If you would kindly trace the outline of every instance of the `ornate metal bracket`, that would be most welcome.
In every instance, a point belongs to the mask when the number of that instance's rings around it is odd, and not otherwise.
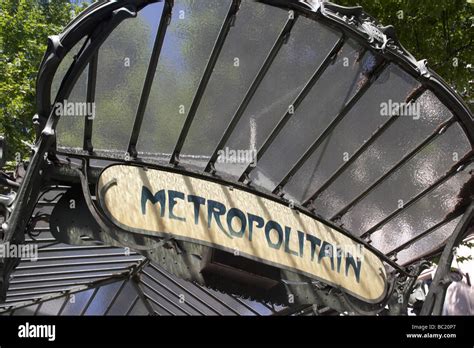
[[[394,290],[388,302],[389,312],[390,315],[408,315],[408,306],[409,298],[411,294],[416,283],[418,277],[424,269],[428,269],[430,265],[428,261],[423,260],[409,266],[408,270],[413,276],[409,277],[405,276],[397,278],[395,285]]]
[[[456,247],[460,243],[472,221],[474,216],[474,201],[467,209],[458,224],[455,230],[448,240],[444,248],[440,259],[438,263],[438,267],[435,276],[431,285],[426,299],[421,311],[420,315],[441,315],[447,288],[451,283],[453,281],[449,274],[454,255],[453,254]]]

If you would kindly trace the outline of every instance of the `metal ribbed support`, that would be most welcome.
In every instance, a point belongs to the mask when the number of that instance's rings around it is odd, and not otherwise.
[[[320,78],[327,68],[333,61],[344,45],[345,38],[343,35],[335,44],[326,56],[320,65],[317,69],[291,105],[292,108],[288,110],[272,131],[258,151],[256,157],[257,162],[261,158],[271,145],[281,131],[289,120],[294,114],[300,105]],[[239,179],[242,182],[254,168],[253,164],[249,164]]]
[[[234,22],[235,18],[240,6],[240,0],[233,0],[213,48],[205,70],[191,105],[190,109],[183,126],[169,163],[177,165],[179,162],[179,156],[185,141],[194,119],[201,101],[222,49],[227,36]]]
[[[145,112],[158,63],[167,30],[171,17],[173,5],[173,1],[166,0],[164,6],[153,48],[142,91],[129,142],[128,149],[129,155],[135,158],[137,157],[137,152],[136,148]]]
[[[368,81],[363,85],[324,130],[321,134],[306,151],[297,161],[295,165],[290,170],[276,187],[274,193],[281,191],[282,189],[311,156],[344,118],[350,111],[354,105],[358,102],[373,83],[383,71],[387,63],[383,62],[376,66],[369,77]]]
[[[234,115],[214,151],[204,171],[210,172],[214,165],[214,164],[218,157],[218,151],[222,149],[234,131],[237,125],[257,90],[263,80],[281,48],[287,40],[296,21],[297,17],[298,16],[294,15],[289,18],[266,58],[245,96]]]
[[[340,218],[350,210],[354,206],[359,202],[377,187],[385,180],[396,171],[425,148],[429,145],[449,128],[455,122],[455,118],[451,118],[440,126],[414,149],[405,156],[388,171],[384,174],[378,179],[368,188],[343,208],[335,214],[330,220],[334,221]]]

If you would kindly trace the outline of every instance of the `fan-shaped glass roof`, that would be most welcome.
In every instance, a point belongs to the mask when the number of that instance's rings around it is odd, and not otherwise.
[[[101,168],[112,162],[151,164],[212,178],[230,185],[244,185],[252,190],[292,204],[362,240],[403,266],[439,250],[451,234],[470,201],[463,191],[472,183],[474,132],[472,114],[459,97],[433,72],[406,52],[391,32],[357,9],[351,17],[336,5],[314,1],[195,1],[191,0],[155,1],[98,2],[74,21],[49,49],[49,53],[60,52],[61,62],[45,60],[38,84],[38,104],[40,125],[44,125],[56,102],[94,103],[94,117],[60,117],[54,151],[60,159],[90,158],[92,167]]]

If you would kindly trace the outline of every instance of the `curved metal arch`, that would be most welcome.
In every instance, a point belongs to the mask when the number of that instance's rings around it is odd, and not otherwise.
[[[344,7],[318,0],[257,0],[268,5],[296,11],[296,13],[316,20],[336,29],[351,38],[355,38],[357,42],[385,60],[396,63],[417,80],[430,89],[453,113],[467,134],[472,145],[474,138],[472,115],[469,109],[458,95],[452,91],[442,79],[426,67],[426,61],[418,61],[400,45],[392,27],[382,27],[375,19],[364,12],[361,7]],[[81,39],[85,36],[89,36],[90,41],[76,58],[65,77],[58,93],[58,98],[67,97],[78,77],[110,32],[124,19],[134,14],[130,11],[138,11],[147,5],[158,1],[132,0],[117,2],[113,1],[93,4],[85,11],[69,24],[61,35],[50,38],[48,49],[41,67],[38,79],[38,109],[40,117],[39,133],[45,125],[47,114],[51,112],[50,89],[51,82],[59,64],[69,50]],[[111,23],[109,28],[103,29],[96,27],[100,22],[103,27],[107,23]],[[233,184],[233,180],[229,180],[229,184]],[[168,2],[172,0],[160,0]]]
[[[266,4],[296,11],[300,15],[306,16],[336,29],[349,37],[356,39],[361,45],[385,60],[395,63],[428,88],[451,110],[463,128],[472,144],[474,144],[474,124],[472,120],[472,114],[467,106],[457,94],[449,88],[443,80],[426,66],[426,61],[418,61],[400,45],[392,27],[383,27],[359,7],[352,7],[348,8],[317,0],[258,0]],[[140,10],[145,6],[158,1],[132,0],[127,0],[118,2],[95,3],[69,24],[61,35],[51,37],[48,44],[48,48],[41,66],[37,84],[37,99],[40,124],[38,131],[38,138],[44,130],[55,132],[56,122],[47,122],[48,117],[52,112],[51,108],[50,91],[51,83],[58,66],[69,50],[85,36],[89,36],[90,42],[86,44],[71,66],[62,83],[57,98],[61,99],[68,96],[76,80],[107,36],[123,19],[127,18]],[[222,180],[231,185],[236,183],[231,180]],[[49,117],[49,121],[53,121],[55,117]],[[110,27],[104,30],[108,22]],[[314,213],[310,215],[321,218]],[[277,198],[284,202],[282,197]]]
[[[134,11],[138,12],[144,7],[152,3],[166,1],[164,0],[124,0],[120,1],[116,1],[96,2],[91,5],[69,23],[61,34],[48,37],[47,49],[40,65],[36,83],[36,103],[39,120],[39,125],[37,135],[38,136],[45,125],[51,111],[51,84],[58,67],[61,62],[70,50],[83,38],[91,34],[105,21],[109,21],[113,16],[113,12],[121,8],[133,8]],[[82,70],[76,74],[79,76]]]
[[[400,66],[407,72],[429,88],[453,113],[459,120],[471,143],[474,147],[474,118],[469,108],[460,96],[452,90],[444,80],[427,66],[427,60],[416,60],[400,43],[392,26],[383,27],[372,17],[363,11],[362,6],[346,7],[319,0],[255,0],[269,5],[295,11],[337,29],[388,60]],[[37,106],[40,120],[45,118],[49,114],[51,105],[50,94],[50,85],[57,68],[64,57],[74,45],[100,23],[110,17],[111,13],[118,8],[132,6],[139,11],[148,4],[166,1],[164,0],[124,0],[93,4],[71,22],[61,35],[49,37],[47,51],[41,64],[37,82]],[[380,42],[385,37],[386,42],[381,47]]]
[[[95,3],[68,25],[62,34],[49,39],[48,48],[40,68],[37,83],[37,100],[39,120],[38,139],[26,178],[18,193],[18,199],[14,205],[13,219],[7,220],[6,239],[11,238],[15,232],[17,237],[22,231],[21,216],[30,216],[29,211],[36,202],[40,191],[41,175],[51,164],[47,160],[48,153],[55,150],[54,139],[57,121],[51,108],[50,92],[52,79],[61,61],[77,42],[87,35],[90,39],[77,57],[65,77],[58,93],[58,98],[67,97],[80,74],[92,58],[108,35],[103,29],[108,27],[110,33],[121,21],[139,11],[148,4],[163,1],[125,0]],[[397,39],[392,27],[383,27],[359,7],[347,8],[317,0],[260,0],[260,2],[286,9],[292,9],[299,14],[316,20],[338,30],[349,37],[354,38],[362,45],[387,61],[395,63],[434,93],[452,112],[465,132],[471,144],[474,143],[474,125],[471,111],[458,95],[437,75],[426,66],[426,60],[418,61],[401,46]],[[406,275],[405,269],[377,250],[348,232],[302,207],[296,206],[302,211],[332,226],[376,252],[385,262]],[[271,194],[271,198],[285,203],[284,198]],[[218,179],[227,184],[236,185],[232,180]],[[250,191],[260,194],[258,189],[247,187]],[[211,175],[204,175],[209,180],[217,179]],[[188,173],[191,173],[187,170],[176,169]],[[93,35],[97,29],[97,36]]]

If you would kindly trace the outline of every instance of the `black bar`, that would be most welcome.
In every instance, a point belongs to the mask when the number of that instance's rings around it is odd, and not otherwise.
[[[218,151],[225,145],[248,106],[250,102],[264,78],[275,58],[288,37],[297,19],[297,15],[295,12],[294,16],[289,18],[286,23],[279,36],[273,45],[263,64],[252,83],[243,100],[236,111],[214,151],[205,169],[207,172],[211,171],[218,156]]]
[[[310,318],[305,317],[255,318],[223,317],[188,317],[166,318],[140,316],[108,318],[100,316],[80,317],[69,316],[41,318],[7,317],[0,316],[0,325],[2,329],[2,346],[23,348],[49,345],[82,347],[90,344],[91,340],[98,346],[151,346],[148,341],[170,346],[179,342],[188,345],[211,345],[229,341],[243,347],[249,340],[249,336],[259,346],[267,344],[278,344],[290,347],[314,346],[315,337],[317,332],[317,342],[322,346],[334,346],[336,342],[343,346],[388,346],[405,347],[413,346],[415,341],[420,347],[472,347],[472,327],[474,327],[474,316],[445,316],[441,317],[413,316],[376,316],[330,315]],[[48,342],[47,338],[23,338],[18,335],[20,325],[24,325],[26,321],[34,325],[54,324],[57,332],[54,342]],[[229,332],[229,328],[236,327],[243,321],[251,322],[244,334],[236,334]],[[269,321],[272,325],[272,332],[279,334],[262,334],[262,329]],[[297,335],[285,334],[293,332],[314,333]],[[334,327],[343,328],[342,332],[334,333]],[[185,328],[184,332],[176,332],[176,328]],[[112,330],[108,328],[112,321]],[[326,311],[333,315],[337,313]]]
[[[256,157],[256,162],[260,159],[271,145],[275,139],[294,113],[313,87],[317,82],[326,69],[332,62],[341,49],[345,41],[345,37],[343,35],[336,43],[324,59],[315,72],[291,105],[293,109],[291,113],[289,109],[278,123],[264,142],[262,146],[258,151]],[[244,181],[253,168],[253,164],[249,164],[239,179],[240,182]]]
[[[414,149],[403,158],[393,167],[389,171],[384,174],[378,179],[367,189],[354,199],[347,205],[335,214],[330,220],[333,221],[338,219],[342,217],[349,210],[372,191],[375,188],[393,173],[415,156],[426,147],[433,142],[436,138],[442,134],[455,122],[455,118],[453,117],[441,125],[429,136],[421,143]]]
[[[240,6],[240,0],[233,0],[223,25],[220,31],[214,46],[205,70],[195,95],[189,111],[170,160],[170,163],[177,165],[179,162],[179,156],[190,128],[191,126],[201,101],[220,54],[228,33],[234,21],[237,12]]]
[[[364,238],[377,231],[381,227],[404,211],[443,184],[460,171],[460,168],[468,165],[474,161],[474,157],[472,157],[462,163],[457,163],[456,167],[454,167],[441,177],[434,183],[421,192],[411,199],[401,208],[397,209],[390,214],[382,220],[368,230],[360,238]]]
[[[89,63],[88,71],[87,88],[87,103],[91,104],[95,102],[96,85],[97,74],[98,60],[98,53],[96,52],[92,57]],[[88,116],[85,119],[84,133],[83,142],[83,149],[91,153],[93,150],[92,139],[93,123],[93,119]]]
[[[366,149],[374,143],[399,117],[399,115],[394,115],[386,122],[381,126],[371,135],[369,139],[364,142],[347,161],[340,166],[329,178],[312,196],[303,203],[303,206],[307,206],[313,201],[326,189],[353,163],[364,153]],[[426,88],[421,88],[415,95],[411,95],[407,102],[411,103],[419,97]]]
[[[386,62],[381,62],[372,72],[368,80],[349,101],[315,141],[298,160],[296,163],[276,187],[273,191],[275,193],[279,192],[289,181],[319,147],[326,138],[350,111],[355,104],[356,104],[382,72],[386,66]]]
[[[129,142],[128,149],[128,154],[134,158],[138,157],[136,147],[143,119],[150,93],[158,63],[167,29],[171,16],[173,5],[173,0],[166,0],[165,2],[157,32],[152,52],[143,87],[132,131]]]
[[[459,212],[452,216],[437,223],[425,231],[394,249],[388,253],[387,252],[387,256],[392,256],[403,250],[407,248],[417,241],[423,238],[432,232],[445,225],[451,222],[464,213],[460,210]]]

